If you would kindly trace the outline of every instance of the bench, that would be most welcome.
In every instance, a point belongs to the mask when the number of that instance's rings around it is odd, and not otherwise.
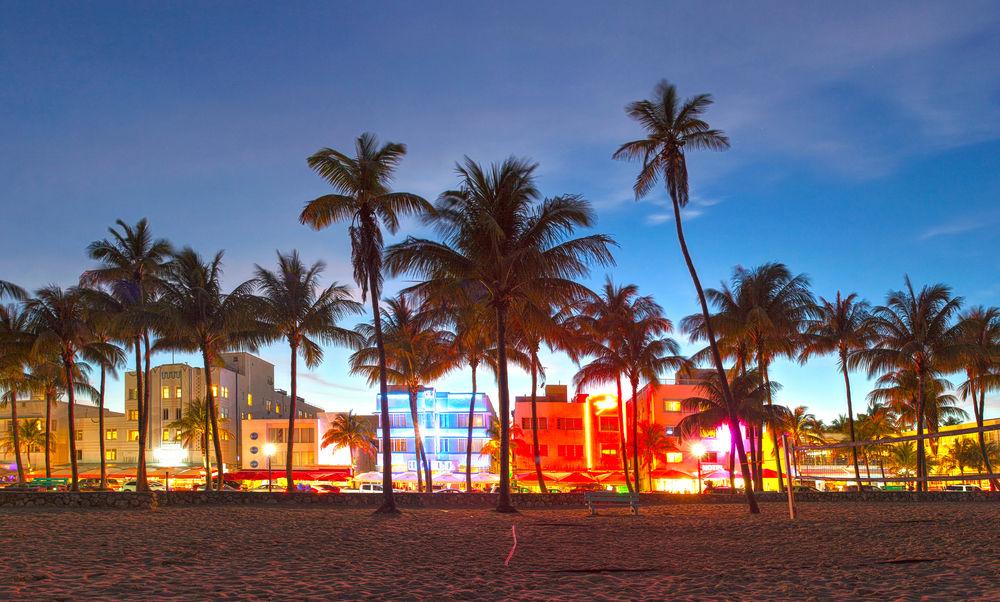
[[[596,507],[630,507],[633,515],[638,515],[639,501],[639,494],[635,493],[619,493],[608,491],[586,491],[584,494],[584,500],[589,509],[592,516],[595,515]]]
[[[64,490],[69,483],[69,479],[65,478],[36,478],[29,482],[29,486],[47,489]]]

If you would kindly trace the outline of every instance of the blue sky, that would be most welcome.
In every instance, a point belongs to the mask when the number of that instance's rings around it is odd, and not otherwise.
[[[155,233],[208,255],[225,248],[227,286],[249,279],[254,263],[273,268],[276,250],[298,249],[306,261],[326,260],[326,281],[352,282],[345,224],[314,233],[295,220],[304,203],[329,191],[304,160],[323,146],[348,151],[362,131],[409,146],[394,186],[432,199],[455,184],[454,164],[465,155],[485,164],[513,155],[535,159],[543,194],[582,193],[599,212],[596,230],[617,239],[616,267],[595,272],[590,283],[599,287],[606,273],[655,297],[675,323],[698,308],[677,243],[664,190],[636,203],[630,190],[639,166],[610,160],[619,145],[642,135],[622,110],[626,103],[648,97],[657,81],[667,77],[684,96],[711,92],[717,101],[705,117],[732,139],[730,152],[689,154],[692,200],[684,219],[690,249],[706,287],[730,277],[733,266],[779,261],[811,276],[817,296],[855,291],[877,304],[909,274],[916,285],[946,282],[970,304],[1000,305],[997,262],[1000,166],[1000,7],[990,2],[774,3],[559,2],[449,3],[73,3],[9,2],[0,6],[0,191],[5,227],[0,240],[0,277],[33,289],[52,282],[68,287],[90,264],[83,250],[119,218],[131,223],[147,216]],[[843,385],[830,358],[805,365],[779,363],[772,377],[785,385],[780,403],[805,406],[827,421],[844,412]],[[371,410],[375,398],[362,379],[346,375],[346,350],[330,349],[321,368],[301,375],[300,390],[309,401],[331,409]],[[549,383],[569,382],[576,368],[563,356],[546,357]],[[260,352],[276,366],[276,385],[287,386],[287,352],[275,345]],[[459,372],[435,384],[444,391],[469,389],[468,373]],[[512,393],[529,393],[528,377],[514,372]],[[861,374],[853,376],[858,396],[871,388]],[[121,407],[120,385],[114,389],[110,405]],[[409,222],[400,235],[423,233]],[[495,400],[496,384],[479,381]],[[404,283],[389,281],[387,294]]]

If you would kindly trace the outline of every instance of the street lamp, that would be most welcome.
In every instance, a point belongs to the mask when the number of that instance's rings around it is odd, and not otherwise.
[[[264,452],[267,457],[268,465],[268,491],[271,492],[272,488],[271,456],[275,453],[275,446],[269,443],[264,446]]]
[[[707,450],[703,444],[698,443],[693,445],[691,448],[692,453],[697,456],[698,462],[698,491],[700,495],[702,492],[702,457]]]

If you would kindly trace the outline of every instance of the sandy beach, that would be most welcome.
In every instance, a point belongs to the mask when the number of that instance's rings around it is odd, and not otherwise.
[[[372,516],[370,509],[205,506],[126,510],[46,508],[1,510],[0,600],[780,600],[833,601],[1000,600],[1000,505],[991,503],[867,504],[800,504],[800,519],[789,521],[785,505],[768,503],[756,517],[737,505],[696,505],[643,507],[639,518],[613,508],[591,517],[585,509],[529,510],[510,516],[479,509],[407,509],[398,517]],[[503,565],[514,543],[512,530],[516,531],[517,546],[507,568]]]

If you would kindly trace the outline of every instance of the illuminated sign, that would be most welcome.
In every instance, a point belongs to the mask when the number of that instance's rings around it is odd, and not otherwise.
[[[453,471],[457,470],[457,462],[449,461],[430,461],[432,471]],[[407,470],[412,471],[417,470],[417,460],[409,460],[407,463]]]

